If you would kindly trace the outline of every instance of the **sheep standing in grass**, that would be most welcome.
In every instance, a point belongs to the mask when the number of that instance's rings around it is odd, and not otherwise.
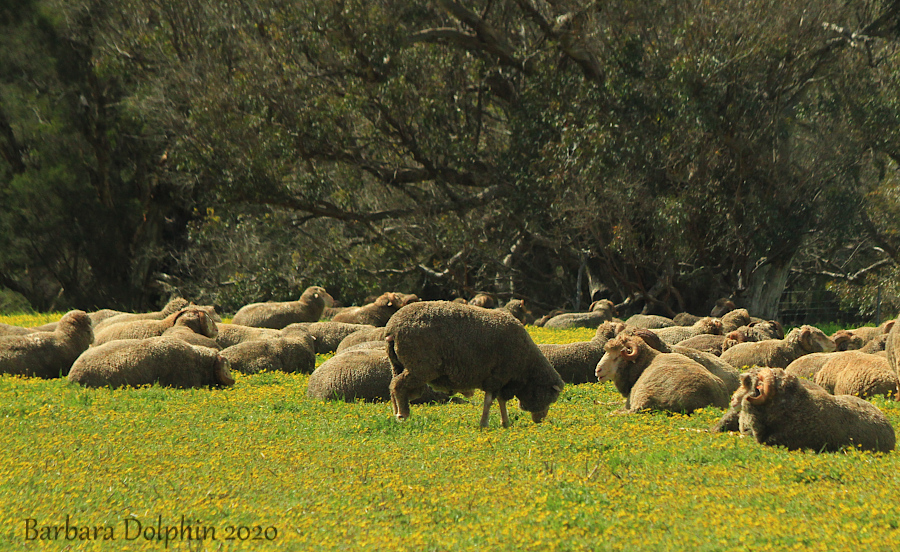
[[[390,385],[393,375],[392,366],[386,350],[384,341],[380,341],[378,347],[348,350],[338,354],[321,364],[309,377],[307,397],[323,400],[342,400],[348,402],[359,400],[370,402],[390,400]],[[430,402],[445,402],[449,400],[449,395],[436,392],[427,387],[420,398],[410,401],[414,404]]]
[[[794,360],[806,354],[817,352],[830,352],[836,350],[833,341],[820,330],[812,326],[805,325],[792,331],[782,340],[773,339],[756,342],[739,343],[729,348],[722,353],[721,358],[739,370],[749,366],[761,366],[785,368]]]
[[[110,325],[96,333],[94,345],[101,345],[111,341],[123,339],[140,339],[160,336],[167,330],[177,325],[185,326],[197,334],[213,339],[218,336],[218,329],[216,324],[205,310],[199,307],[188,307],[172,314],[161,320],[146,319],[131,321]]]
[[[148,385],[156,383],[160,385],[181,388],[228,386],[235,384],[227,361],[214,349],[195,346],[176,338],[161,336],[144,339],[129,339],[112,341],[100,346],[91,348],[78,357],[68,375],[68,381],[90,387],[114,387]]]
[[[34,332],[24,335],[0,337],[0,374],[8,374],[49,378],[54,378],[66,375],[75,361],[91,344],[94,337],[90,319],[84,311],[74,310],[64,315],[53,332]]]
[[[891,369],[886,358],[876,355],[864,353],[854,350],[831,353],[828,359],[816,374],[814,381],[830,393],[837,395],[853,395],[863,398],[875,396],[894,396],[898,390],[898,378]]]
[[[564,382],[535,344],[522,324],[507,312],[438,301],[415,303],[403,308],[389,321],[386,331],[387,348],[394,374],[390,387],[393,415],[400,420],[409,417],[409,401],[423,392],[426,386],[448,394],[481,389],[486,393],[480,425],[486,428],[492,401],[497,398],[503,427],[510,425],[505,403],[513,397],[518,397],[522,409],[531,412],[534,423],[542,421],[564,387]]]
[[[817,451],[837,451],[845,447],[858,447],[864,450],[887,452],[895,448],[895,432],[888,419],[877,407],[858,397],[847,395],[831,395],[817,385],[806,383],[780,369],[758,368],[741,375],[742,387],[734,394],[740,401],[739,425],[742,433],[751,434],[760,444],[786,447],[791,450],[806,449]]]
[[[679,353],[661,353],[648,345],[639,336],[623,333],[606,343],[604,355],[597,364],[596,375],[599,381],[613,381],[619,391],[626,399],[625,411],[636,412],[646,409],[690,413],[697,409],[709,406],[724,408],[728,406],[728,395],[723,381],[696,362]]]
[[[333,304],[333,299],[321,286],[311,286],[305,290],[297,301],[253,303],[243,306],[232,319],[232,323],[245,326],[281,329],[290,324],[301,322],[315,322],[320,319],[326,306]]]

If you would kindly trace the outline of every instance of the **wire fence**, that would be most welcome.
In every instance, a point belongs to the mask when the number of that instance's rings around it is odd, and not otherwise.
[[[802,291],[784,291],[779,306],[779,318],[784,325],[792,326],[830,322],[834,322],[844,325],[873,323],[877,325],[886,320],[886,314],[882,313],[879,296],[874,315],[868,319],[861,317],[859,313],[842,310],[838,299],[835,293],[825,290],[806,290]]]

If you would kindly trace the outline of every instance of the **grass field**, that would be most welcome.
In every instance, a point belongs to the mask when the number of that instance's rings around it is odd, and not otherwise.
[[[624,402],[610,383],[568,386],[544,423],[537,425],[511,402],[512,428],[500,428],[496,406],[489,429],[479,429],[480,397],[467,404],[412,406],[412,417],[404,424],[391,421],[389,404],[322,403],[305,398],[308,376],[270,373],[237,378],[235,387],[223,390],[123,389],[83,389],[63,381],[0,377],[0,550],[546,550],[898,550],[900,541],[900,454],[861,453],[815,454],[763,447],[738,435],[704,433],[723,412],[710,407],[690,416],[656,414],[609,416]],[[538,343],[587,340],[592,332],[534,329]],[[900,427],[900,404],[876,398],[896,428]]]

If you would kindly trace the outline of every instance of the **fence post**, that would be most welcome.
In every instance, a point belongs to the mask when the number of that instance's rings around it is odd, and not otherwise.
[[[880,327],[881,321],[881,308],[882,288],[879,282],[877,289],[876,303],[875,320],[875,325]]]

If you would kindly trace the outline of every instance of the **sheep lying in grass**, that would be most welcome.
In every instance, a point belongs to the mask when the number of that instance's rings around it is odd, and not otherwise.
[[[669,345],[673,345],[680,342],[695,336],[703,334],[722,334],[722,321],[711,317],[705,317],[698,320],[693,326],[673,326],[664,328],[650,329],[665,343]]]
[[[130,322],[138,320],[160,320],[191,305],[190,302],[182,297],[175,297],[168,302],[162,310],[158,311],[143,313],[121,313],[110,316],[95,324],[94,329],[95,333],[98,333],[110,325],[126,322]],[[213,317],[216,322],[220,321]]]
[[[409,400],[422,394],[426,386],[448,394],[481,389],[486,393],[480,424],[487,427],[490,407],[495,397],[498,401],[503,427],[510,425],[505,403],[513,397],[518,397],[522,409],[531,412],[533,421],[540,422],[545,418],[552,403],[556,401],[564,386],[564,382],[535,344],[522,324],[506,311],[479,308],[450,302],[416,302],[405,307],[392,317],[386,328],[387,347],[394,374],[390,387],[393,414],[399,420],[409,417]]]
[[[604,355],[597,365],[596,372],[599,381],[613,381],[619,391],[626,399],[625,411],[636,412],[646,409],[689,413],[706,406],[727,407],[728,395],[723,381],[696,362],[679,353],[661,353],[647,345],[641,337],[634,335],[621,334],[607,342]]]
[[[820,387],[788,374],[783,369],[757,368],[741,375],[742,386],[733,394],[732,403],[739,401],[739,425],[741,432],[753,436],[760,444],[786,447],[791,450],[836,451],[846,447],[858,447],[864,450],[887,452],[895,448],[895,432],[888,419],[877,407],[858,397],[847,395],[831,395]]]
[[[676,344],[686,347],[712,354],[720,357],[726,337],[722,335],[708,334],[701,334],[689,338],[679,342]]]
[[[577,328],[581,327],[588,328],[596,328],[604,322],[611,321],[616,313],[615,308],[612,302],[607,300],[602,300],[594,303],[590,312],[568,313],[560,314],[551,318],[544,323],[544,327],[550,328],[563,329]]]
[[[129,339],[112,341],[84,352],[74,363],[68,377],[68,381],[90,387],[104,387],[139,386],[153,384],[181,388],[220,386],[229,386],[234,384],[227,360],[214,349],[194,346],[176,338],[161,336],[144,339]]]
[[[217,324],[218,333],[216,341],[221,348],[227,348],[248,341],[281,337],[283,330],[277,330],[269,328],[260,328],[230,323]]]
[[[160,336],[167,330],[177,325],[185,326],[194,332],[212,339],[216,338],[218,334],[218,328],[206,311],[198,307],[187,307],[168,316],[161,320],[146,319],[131,321],[110,325],[96,333],[94,345],[98,346],[114,340],[127,339],[140,339]]]
[[[84,311],[74,310],[64,315],[53,332],[33,332],[25,335],[0,336],[0,374],[8,374],[49,378],[54,378],[66,375],[75,361],[91,344],[94,337],[90,319]]]
[[[720,318],[721,324],[722,334],[726,334],[739,328],[751,324],[751,318],[747,309],[740,308],[732,310],[726,313]]]
[[[836,350],[833,341],[820,330],[812,326],[805,325],[792,331],[782,340],[773,339],[756,342],[739,343],[722,352],[721,358],[736,368],[741,369],[751,366],[761,366],[785,368],[794,360],[806,354],[817,352],[830,352]]]
[[[816,375],[826,363],[836,353],[830,352],[828,353],[812,353],[801,356],[790,363],[785,369],[786,373],[811,381],[815,381]]]
[[[296,326],[303,328],[311,334],[315,339],[316,354],[322,354],[335,352],[342,341],[351,334],[361,330],[371,330],[376,327],[364,324],[354,324],[330,321],[322,321],[324,322],[306,323],[299,324]],[[283,329],[282,332],[287,336],[294,328],[294,324]]]
[[[842,329],[837,331],[831,336],[837,347],[837,351],[854,350],[861,349],[873,340],[884,336],[890,332],[894,324],[894,320],[889,320],[876,327],[865,326],[853,329]]]
[[[34,332],[36,329],[0,323],[0,337],[13,336],[17,336],[26,335]]]
[[[365,324],[380,327],[385,326],[390,318],[403,306],[404,299],[394,292],[387,292],[378,297],[374,302],[351,310],[349,309],[338,314],[332,320],[336,322],[359,324]],[[415,304],[414,300],[411,304]]]
[[[357,331],[350,334],[341,341],[335,350],[338,353],[361,343],[376,341],[384,341],[386,334],[386,329],[383,325],[379,327],[364,325],[363,329]]]
[[[301,322],[315,322],[320,319],[326,306],[333,304],[333,299],[324,288],[317,286],[310,286],[303,292],[297,301],[252,303],[241,307],[232,319],[232,323],[245,326],[280,329],[290,324]]]
[[[896,396],[898,389],[898,378],[891,369],[886,358],[881,356],[863,353],[859,351],[851,350],[829,354],[830,357],[816,374],[814,381],[830,393],[837,395],[852,395],[864,398],[875,396]]]
[[[628,318],[625,322],[628,326],[647,329],[658,329],[676,326],[673,320],[665,316],[655,315],[635,314]]]
[[[187,325],[181,324],[176,324],[162,333],[162,336],[170,337],[180,339],[192,345],[205,347],[217,350],[223,349],[216,339],[195,331]]]
[[[373,402],[390,400],[390,385],[393,375],[392,367],[383,341],[377,342],[377,346],[348,350],[338,354],[321,364],[309,377],[307,397],[323,400],[342,400],[348,402],[359,400]],[[420,398],[410,401],[414,404],[430,402],[445,402],[449,400],[449,395],[436,392],[427,387]]]
[[[314,346],[310,340],[293,337],[278,337],[244,342],[221,350],[220,354],[229,361],[232,370],[245,374],[254,374],[264,371],[277,371],[291,373],[312,373],[315,368],[315,357]]]

